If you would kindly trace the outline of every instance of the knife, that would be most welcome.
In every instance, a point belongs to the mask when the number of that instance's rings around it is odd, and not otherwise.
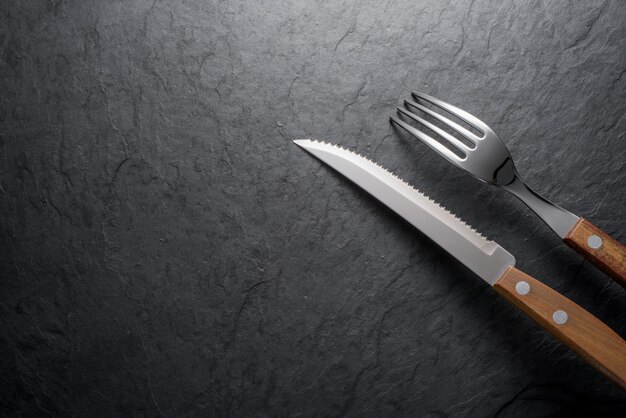
[[[295,143],[352,181],[387,206],[444,249],[490,285],[498,293],[522,311],[624,390],[626,390],[626,342],[615,332],[604,323],[569,299],[515,267],[515,257],[495,242],[488,240],[460,219],[403,180],[372,161],[344,148],[324,142],[307,139],[297,139]]]

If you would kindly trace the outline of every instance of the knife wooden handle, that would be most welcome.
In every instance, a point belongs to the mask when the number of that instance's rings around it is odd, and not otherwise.
[[[612,277],[616,281],[626,288],[626,247],[617,241],[585,219],[581,218],[563,239],[566,244],[573,248],[582,255]]]
[[[495,290],[542,326],[545,329],[568,346],[585,360],[617,384],[626,392],[626,342],[615,332],[594,316],[570,300],[554,290],[514,267],[510,267],[493,285]]]

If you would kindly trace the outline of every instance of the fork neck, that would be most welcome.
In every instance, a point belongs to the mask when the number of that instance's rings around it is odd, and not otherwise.
[[[522,201],[542,219],[560,238],[564,238],[574,225],[580,218],[546,199],[527,186],[522,180],[517,171],[510,157],[496,174],[496,184],[505,190],[514,195]]]

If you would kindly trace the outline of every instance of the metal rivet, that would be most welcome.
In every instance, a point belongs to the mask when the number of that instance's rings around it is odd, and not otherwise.
[[[593,249],[597,249],[601,247],[603,243],[602,238],[596,235],[590,235],[587,241],[588,246]]]
[[[554,322],[560,325],[561,325],[565,324],[568,320],[568,315],[565,311],[561,310],[558,310],[553,313],[552,318]]]
[[[515,288],[517,293],[521,295],[526,295],[529,293],[530,289],[530,285],[525,281],[520,281],[516,284]]]

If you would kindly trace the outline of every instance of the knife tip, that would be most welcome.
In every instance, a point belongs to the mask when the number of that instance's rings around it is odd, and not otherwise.
[[[296,139],[292,141],[297,145],[301,147],[304,147],[306,143],[312,142],[308,139]]]

